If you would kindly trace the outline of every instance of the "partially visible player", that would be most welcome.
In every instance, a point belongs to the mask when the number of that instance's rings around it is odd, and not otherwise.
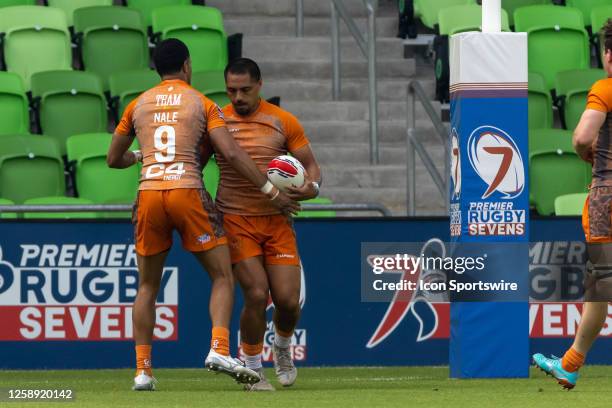
[[[209,369],[226,373],[243,383],[259,381],[259,375],[229,355],[229,325],[234,299],[234,284],[226,238],[223,231],[221,218],[207,192],[203,189],[202,172],[204,146],[210,143],[227,164],[245,179],[245,183],[257,190],[267,183],[267,179],[228,133],[220,108],[189,85],[191,80],[191,63],[187,46],[177,39],[168,39],[157,45],[154,55],[155,66],[162,80],[160,84],[145,92],[128,105],[113,136],[107,159],[109,167],[125,168],[135,164],[139,158],[143,161],[139,190],[133,213],[139,280],[139,285],[133,311],[134,336],[136,347],[137,370],[133,389],[138,390],[153,390],[155,382],[152,372],[151,348],[155,317],[155,303],[160,285],[164,263],[172,244],[172,232],[176,228],[181,235],[183,247],[192,253],[209,274],[212,284],[209,309],[213,327],[210,351],[204,362]],[[269,205],[275,209],[290,212],[298,209],[298,204],[276,189],[267,189]],[[127,151],[135,136],[138,140],[143,154]]]
[[[261,381],[245,388],[255,391],[275,390],[263,375],[262,360],[263,340],[266,328],[266,310],[270,293],[274,306],[274,319],[275,332],[273,350],[275,369],[279,382],[284,386],[291,386],[296,380],[297,372],[291,356],[290,343],[301,312],[299,302],[301,278],[300,262],[292,220],[273,206],[265,195],[234,170],[222,156],[218,160],[221,176],[216,199],[217,206],[224,215],[224,227],[228,237],[234,271],[243,291],[245,301],[240,320],[241,347],[246,357],[246,365],[260,374]],[[256,163],[261,172],[265,174],[269,162],[277,156],[290,153],[304,165],[306,179],[302,188],[291,188],[288,196],[298,201],[313,198],[318,195],[321,172],[301,125],[292,114],[260,98],[262,83],[260,69],[253,60],[242,58],[230,62],[225,71],[226,87],[231,103],[223,109],[229,131],[236,141]]]
[[[612,301],[612,139],[612,20],[608,20],[604,30],[604,39],[605,49],[603,57],[604,68],[608,74],[608,78],[595,83],[589,93],[586,108],[575,130],[573,140],[576,151],[581,158],[593,165],[592,182],[583,213],[583,226],[586,238],[588,258],[585,281],[585,301],[580,324],[573,343],[562,359],[554,357],[548,358],[538,353],[533,356],[534,361],[542,370],[551,375],[567,390],[575,386],[579,376],[578,371],[584,363],[586,355],[600,332],[607,317],[608,301]]]

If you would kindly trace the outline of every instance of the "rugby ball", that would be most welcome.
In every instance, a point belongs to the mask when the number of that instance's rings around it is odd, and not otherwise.
[[[283,155],[275,158],[268,163],[267,174],[269,181],[280,190],[284,192],[290,187],[298,188],[303,186],[304,182],[304,175],[305,171],[303,166],[298,160],[291,156]]]

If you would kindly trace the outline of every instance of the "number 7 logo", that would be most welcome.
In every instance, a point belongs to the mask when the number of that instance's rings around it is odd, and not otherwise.
[[[483,199],[486,198],[492,194],[502,182],[506,175],[510,166],[512,160],[513,154],[512,148],[503,146],[498,147],[484,147],[483,150],[491,154],[498,155],[502,155],[502,160],[498,170],[497,174],[493,180],[489,187],[482,197]]]

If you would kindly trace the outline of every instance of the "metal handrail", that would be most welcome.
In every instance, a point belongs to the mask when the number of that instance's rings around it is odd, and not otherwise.
[[[379,164],[378,127],[378,102],[376,72],[376,16],[378,8],[378,0],[363,0],[368,16],[367,33],[366,37],[361,33],[354,20],[346,8],[342,0],[331,0],[331,25],[332,47],[332,64],[333,68],[332,81],[332,94],[333,100],[339,100],[341,95],[340,43],[340,17],[345,22],[351,34],[356,41],[358,46],[368,63],[369,116],[370,128],[370,164]]]
[[[78,205],[53,204],[47,205],[0,205],[0,213],[24,213],[29,212],[33,213],[50,212],[127,212],[132,211],[133,206],[129,204],[100,204]],[[301,205],[301,210],[306,211],[373,211],[378,212],[386,217],[392,216],[391,211],[386,207],[379,203],[358,203],[336,204],[312,204],[306,203]]]
[[[450,162],[449,132],[437,114],[419,81],[415,79],[408,84],[407,111],[407,140],[406,144],[407,152],[407,212],[410,217],[416,215],[416,165],[415,150],[419,156],[433,180],[441,194],[445,200],[445,207],[448,213],[450,202],[449,192]],[[444,147],[445,154],[444,165],[444,175],[440,174],[431,156],[423,145],[416,136],[417,132],[416,121],[416,98],[422,105],[427,115],[431,121],[436,131],[435,133]]]
[[[446,192],[446,188],[445,183],[442,176],[436,167],[434,162],[422,143],[415,135],[416,129],[408,129],[407,133],[408,141],[419,155],[425,166],[428,171],[441,194],[444,196]]]
[[[296,0],[296,19],[295,23],[296,29],[296,37],[300,38],[304,36],[304,0]]]

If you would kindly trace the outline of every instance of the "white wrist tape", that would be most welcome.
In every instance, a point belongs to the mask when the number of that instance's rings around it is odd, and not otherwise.
[[[132,151],[132,152],[135,158],[135,161],[138,162],[142,161],[143,157],[142,153],[140,150],[139,150]]]
[[[260,191],[265,194],[271,194],[269,193],[273,191],[274,185],[269,181],[268,181],[261,187]]]

